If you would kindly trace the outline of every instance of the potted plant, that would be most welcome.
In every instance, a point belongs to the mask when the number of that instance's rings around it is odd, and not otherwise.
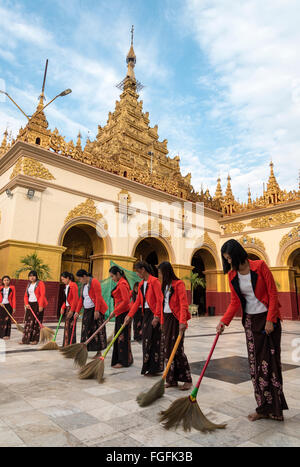
[[[194,315],[198,313],[198,305],[194,304],[193,301],[193,292],[196,287],[200,286],[204,289],[206,287],[206,283],[204,278],[200,277],[198,273],[195,273],[191,272],[189,277],[184,277],[184,279],[188,280],[191,284],[192,303],[189,305],[189,309],[192,315]]]

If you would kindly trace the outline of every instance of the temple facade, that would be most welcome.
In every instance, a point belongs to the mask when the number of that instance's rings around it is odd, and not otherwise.
[[[134,71],[136,58],[132,43],[127,58],[127,74],[121,84],[122,92],[104,127],[99,126],[95,141],[87,140],[83,147],[80,133],[76,142],[66,140],[57,129],[49,129],[44,109],[44,96],[42,92],[36,110],[25,127],[20,129],[16,139],[9,138],[6,130],[0,148],[0,272],[14,277],[22,257],[34,253],[51,269],[50,283],[58,284],[61,272],[67,270],[75,273],[80,267],[89,270],[100,280],[107,277],[111,261],[131,271],[137,259],[144,259],[156,267],[163,259],[173,263],[176,274],[185,281],[188,290],[192,289],[188,277],[192,271],[205,278],[206,288],[198,287],[191,298],[203,313],[213,309],[216,314],[223,314],[230,297],[228,279],[223,273],[220,250],[224,242],[231,238],[237,239],[247,251],[251,259],[264,259],[271,269],[279,291],[282,314],[286,319],[300,319],[300,190],[288,192],[279,187],[271,161],[269,179],[261,196],[253,200],[249,189],[247,203],[240,203],[234,197],[229,174],[224,195],[220,179],[218,179],[215,194],[195,190],[191,183],[191,174],[181,175],[179,156],[172,158],[168,155],[167,139],[160,141],[157,126],[151,127],[148,112],[144,112]]]

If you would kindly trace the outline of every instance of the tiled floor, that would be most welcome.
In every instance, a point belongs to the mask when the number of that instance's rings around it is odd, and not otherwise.
[[[106,359],[105,382],[100,385],[94,380],[79,380],[71,360],[64,359],[58,351],[40,351],[34,347],[17,345],[21,335],[13,328],[11,340],[5,344],[0,341],[0,446],[139,446],[166,447],[220,446],[300,446],[300,322],[283,322],[282,359],[284,366],[284,391],[289,407],[283,423],[267,420],[252,423],[247,420],[247,414],[255,409],[252,384],[247,377],[247,368],[245,338],[241,322],[237,318],[220,338],[198,394],[198,402],[205,415],[214,422],[227,422],[227,429],[208,434],[196,432],[185,433],[182,429],[167,431],[162,428],[157,420],[158,413],[169,406],[172,401],[184,394],[177,389],[167,389],[164,396],[148,408],[140,408],[136,402],[136,394],[150,387],[158,378],[146,378],[140,375],[142,350],[140,344],[132,343],[134,365],[128,369],[114,370],[110,367],[110,357]],[[185,350],[191,364],[195,383],[212,344],[218,319],[214,317],[192,318],[186,335]],[[57,343],[61,342],[63,332],[60,328]],[[110,324],[108,334],[113,330]]]

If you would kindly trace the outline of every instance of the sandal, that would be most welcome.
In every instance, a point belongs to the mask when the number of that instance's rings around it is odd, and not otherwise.
[[[192,388],[192,383],[185,382],[180,388],[180,390],[184,391],[188,390]]]

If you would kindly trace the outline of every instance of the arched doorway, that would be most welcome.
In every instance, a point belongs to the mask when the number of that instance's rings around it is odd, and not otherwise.
[[[138,261],[145,261],[153,267],[156,277],[158,276],[158,272],[157,267],[162,261],[170,261],[169,255],[166,247],[163,243],[159,238],[152,237],[148,237],[143,239],[136,245],[133,256],[137,258]]]
[[[296,304],[295,305],[297,309],[297,313],[299,317],[300,313],[300,248],[297,248],[292,252],[288,258],[287,263],[292,269],[292,280],[291,289],[296,291],[295,292],[296,300],[295,299]]]
[[[194,273],[198,273],[199,277],[205,279],[206,286],[204,288],[200,286],[196,287],[193,292],[193,304],[198,305],[198,314],[202,315],[206,313],[208,301],[207,299],[207,295],[212,292],[217,290],[216,278],[215,274],[211,274],[210,271],[216,271],[217,267],[215,259],[212,253],[205,248],[200,248],[199,250],[195,251],[192,258],[191,265],[194,267],[192,271]]]
[[[97,235],[96,228],[91,225],[82,223],[71,226],[65,233],[62,240],[62,244],[66,249],[62,256],[62,271],[67,271],[72,272],[75,276],[77,269],[84,269],[93,274],[99,278],[101,271],[100,265],[93,261],[92,256],[103,253],[103,239]]]

